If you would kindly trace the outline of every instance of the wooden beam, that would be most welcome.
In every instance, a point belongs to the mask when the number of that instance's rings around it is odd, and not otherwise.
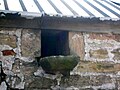
[[[116,21],[109,20],[105,20],[103,21],[98,18],[84,18],[80,17],[82,18],[65,17],[49,16],[41,16],[43,17],[38,17],[31,19],[27,19],[22,17],[16,18],[0,18],[0,27],[4,27],[17,28],[27,28],[36,29],[45,30],[47,29],[52,30],[50,29],[55,30],[64,30],[73,31],[90,32],[105,32],[110,33],[108,32],[120,33],[120,20]]]
[[[12,18],[0,18],[0,27],[4,27],[17,28],[40,28],[41,24],[40,18],[36,19],[32,19],[20,18],[14,18],[16,19]]]
[[[42,21],[41,29],[53,29],[62,30],[75,31],[90,32],[106,32],[104,33],[108,32],[107,33],[109,32],[120,33],[120,21],[105,20],[103,21],[98,18],[92,18],[94,19],[86,18],[65,18],[67,17],[59,18],[61,17],[54,18],[44,17]]]

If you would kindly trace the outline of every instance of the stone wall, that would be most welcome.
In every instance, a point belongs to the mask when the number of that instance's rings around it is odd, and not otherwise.
[[[33,62],[35,62],[35,57],[40,57],[41,42],[40,35],[40,30],[23,29],[9,28],[0,28],[0,61],[2,61],[3,70],[6,75],[7,75],[6,80],[8,84],[11,88],[15,88],[24,89],[24,88],[26,84],[27,79],[29,79],[28,76],[33,74],[34,68],[35,68]],[[36,64],[35,66],[37,66]]]
[[[76,67],[70,72],[70,76],[66,76],[66,77],[62,76],[58,73],[57,75],[46,74],[38,64],[36,57],[37,58],[41,56],[41,31],[39,30],[30,29],[14,28],[0,28],[0,61],[2,61],[3,69],[4,73],[8,76],[6,77],[7,87],[4,81],[1,83],[0,88],[4,88],[3,90],[6,88],[13,88],[29,90],[47,90],[45,89],[51,90],[49,89],[56,90],[120,90],[120,55],[119,57],[120,51],[120,35],[118,34],[106,33],[96,33],[74,32],[68,32],[69,36],[69,42],[70,54],[80,56],[80,61]]]
[[[119,80],[120,78],[120,50],[119,52],[120,46],[120,34],[104,33],[89,33],[73,32],[69,32],[69,39],[71,43],[70,42],[70,47],[72,52],[70,53],[75,53],[81,57],[82,57],[79,64],[77,66],[71,73],[71,75],[79,75],[83,77],[86,77],[89,84],[83,84],[86,85],[81,87],[83,88],[91,87],[92,89],[94,88],[95,90],[102,89],[106,90],[110,89],[111,90],[115,89],[116,90],[120,90]],[[84,81],[86,82],[86,78]],[[92,79],[92,83],[91,81]],[[80,86],[79,84],[78,86]]]

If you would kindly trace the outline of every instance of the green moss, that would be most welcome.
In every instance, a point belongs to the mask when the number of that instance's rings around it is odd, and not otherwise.
[[[99,63],[97,66],[97,69],[99,69],[99,71],[102,67],[101,63],[100,65]]]
[[[54,73],[59,71],[59,72],[63,73],[64,72],[68,72],[72,70],[78,63],[80,59],[78,56],[49,56],[51,57],[46,57],[41,59],[40,62],[40,64],[45,71],[50,73]]]

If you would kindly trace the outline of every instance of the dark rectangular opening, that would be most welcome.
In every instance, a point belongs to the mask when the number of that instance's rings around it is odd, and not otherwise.
[[[61,55],[65,55],[63,56],[69,55],[70,52],[69,49],[68,34],[68,32],[66,31],[50,30],[42,30],[41,33],[41,57],[52,56]]]

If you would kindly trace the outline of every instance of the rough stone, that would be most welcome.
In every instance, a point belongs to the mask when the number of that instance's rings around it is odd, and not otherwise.
[[[78,88],[82,86],[82,87],[85,86],[89,86],[90,84],[90,77],[88,76],[82,76],[76,75],[72,75],[68,77],[63,77],[60,83],[61,88],[62,87],[65,87],[66,88],[71,86],[78,87]]]
[[[118,34],[111,34],[113,33],[109,34],[99,33],[90,33],[89,39],[90,38],[91,39],[104,40],[114,40],[119,42],[120,40],[120,35]]]
[[[35,30],[27,29],[23,29],[22,34],[22,38],[21,42],[22,42],[21,48],[22,50],[22,56],[29,57],[29,56],[36,57],[40,57],[41,48],[41,44],[39,43],[41,43],[40,34],[40,30]]]
[[[100,49],[96,50],[90,50],[90,57],[92,57],[102,59],[108,58],[108,51],[104,49]]]
[[[16,89],[14,88],[20,89],[24,89],[24,84],[25,84],[24,80],[24,76],[22,71],[21,70],[20,60],[18,59],[16,59],[12,66],[12,70],[11,70],[13,73],[13,75],[8,75],[8,80],[7,81],[9,85],[9,88],[13,88]]]
[[[69,75],[70,71],[74,70],[73,69],[78,63],[80,59],[79,56],[75,56],[72,55],[68,56],[51,56],[43,58],[39,60],[39,63],[43,69],[44,70],[46,70],[44,71],[48,73],[52,73],[56,74],[58,72],[64,75]]]
[[[14,63],[15,57],[13,56],[4,56],[6,57],[2,56],[0,57],[0,61],[2,61],[2,65],[4,70],[11,70],[12,68],[12,64]]]
[[[81,60],[85,59],[84,58],[85,53],[84,48],[84,39],[82,33],[78,32],[69,32],[69,42],[70,52],[72,55],[76,55],[80,56]]]
[[[25,89],[26,90],[35,90],[33,89],[44,90],[51,89],[51,86],[55,86],[57,82],[54,80],[49,79],[42,77],[29,77],[33,80],[29,81],[30,82],[26,84],[28,84]]]
[[[116,77],[116,86],[118,90],[120,90],[120,77]]]
[[[110,52],[113,53],[114,55],[113,59],[116,60],[120,60],[120,48],[116,48],[118,49],[114,49],[114,50]]]
[[[7,86],[5,82],[2,82],[0,86],[0,89],[3,90],[7,90]]]
[[[90,76],[90,84],[93,86],[99,86],[103,84],[112,83],[113,82],[111,77],[109,76],[104,75],[100,75],[98,76]]]
[[[76,72],[93,72],[106,73],[116,73],[120,71],[120,64],[116,64],[111,62],[97,62],[85,61],[81,61],[77,67],[76,70]]]
[[[12,35],[0,34],[0,45],[8,45],[14,48],[16,47],[16,36]]]
[[[14,37],[16,30],[16,28],[0,28],[0,33],[2,34],[13,35]]]
[[[63,77],[60,83],[60,87],[62,87],[66,88],[72,86],[76,87],[77,88],[83,88],[84,89],[86,87],[91,86],[88,88],[92,87],[93,89],[93,87],[97,87],[105,85],[109,83],[112,83],[112,78],[109,76],[104,75],[94,76],[95,75],[91,76],[82,76],[76,75],[72,75],[69,77]],[[112,87],[112,88],[116,88],[114,87],[116,86]]]
[[[83,36],[84,34],[85,49],[84,47],[85,51],[85,58],[84,58],[85,60],[98,61],[114,61],[116,64],[116,62],[118,63],[120,62],[116,60],[120,58],[119,57],[118,54],[114,52],[113,54],[112,51],[114,51],[118,48],[120,48],[120,44],[119,40],[116,40],[120,38],[119,37],[118,35],[120,34],[110,34],[94,33],[84,33]]]

